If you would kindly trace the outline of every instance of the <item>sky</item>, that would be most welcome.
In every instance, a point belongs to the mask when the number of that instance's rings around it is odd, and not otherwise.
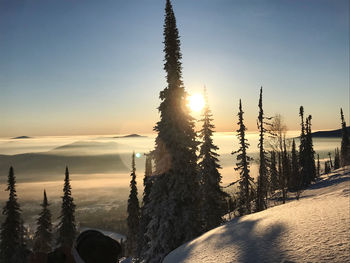
[[[104,0],[98,1],[76,0],[34,0],[20,1],[0,0],[0,136],[79,135],[97,134],[150,133],[158,119],[159,92],[166,87],[165,74],[163,67],[163,28],[165,0],[142,0],[138,1]],[[232,0],[172,0],[181,39],[184,86],[190,94],[201,92],[206,85],[217,131],[233,131],[237,129],[238,100],[242,99],[248,131],[256,130],[259,90],[262,85],[264,109],[267,116],[281,114],[290,130],[299,129],[299,107],[303,104],[306,115],[313,115],[313,130],[335,129],[340,127],[340,106],[344,111],[346,119],[349,124],[349,0],[317,0],[244,1]]]

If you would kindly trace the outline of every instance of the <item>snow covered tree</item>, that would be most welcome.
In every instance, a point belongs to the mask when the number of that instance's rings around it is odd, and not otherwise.
[[[34,240],[33,251],[35,252],[48,253],[52,250],[52,232],[51,213],[49,209],[49,204],[47,198],[46,192],[44,189],[44,194],[43,201],[41,205],[42,206],[42,210],[37,221],[37,228],[35,233]]]
[[[152,172],[152,158],[151,153],[147,154],[146,153],[145,172],[143,183],[144,187],[143,196],[142,206],[140,212],[140,234],[138,248],[138,256],[142,255],[148,248],[148,244],[149,240],[146,235],[147,225],[149,224],[151,217],[146,209],[147,208],[150,201],[150,196],[151,188],[153,183]]]
[[[65,170],[65,176],[64,183],[62,200],[61,211],[60,218],[59,216],[60,221],[58,225],[58,234],[57,245],[63,247],[68,248],[72,247],[76,234],[77,234],[75,218],[75,210],[76,206],[72,197],[68,166]]]
[[[127,255],[132,256],[137,256],[137,248],[139,237],[139,228],[140,212],[140,208],[138,198],[138,193],[136,179],[135,157],[135,153],[133,151],[132,158],[132,166],[131,175],[130,188],[130,192],[128,200],[127,213],[128,213],[127,222],[128,230],[127,234],[126,251]]]
[[[240,147],[237,151],[232,152],[233,155],[237,154],[237,161],[235,169],[240,171],[240,176],[238,198],[238,212],[242,215],[251,213],[251,202],[253,198],[254,194],[254,190],[253,186],[254,182],[253,178],[250,175],[250,162],[252,159],[247,154],[247,149],[249,148],[249,144],[245,136],[245,131],[247,130],[244,124],[242,105],[240,99],[239,104],[238,123],[239,127],[237,131],[237,138],[239,139]]]
[[[180,41],[175,17],[171,3],[167,0],[165,10],[164,39],[165,65],[167,87],[160,94],[161,103],[159,107],[160,119],[154,129],[158,133],[156,139],[156,146],[154,151],[155,171],[155,179],[151,189],[149,210],[152,217],[147,229],[147,235],[150,240],[150,247],[144,255],[146,261],[159,262],[169,252],[185,242],[194,238],[200,233],[199,212],[199,183],[196,152],[198,144],[194,127],[194,120],[190,115],[186,100],[187,94],[182,84]]]
[[[340,157],[341,165],[342,167],[350,164],[350,141],[349,136],[344,117],[342,107],[340,112],[341,114],[342,138],[341,143]]]
[[[275,151],[271,151],[270,154],[270,158],[269,173],[270,177],[269,184],[270,192],[272,193],[276,190],[277,190],[279,186],[278,179],[278,174],[276,157],[276,153]]]
[[[335,150],[334,164],[334,168],[335,170],[340,168],[340,155],[339,150],[337,147]]]
[[[267,131],[264,125],[268,123],[265,122],[266,118],[264,115],[262,101],[262,88],[261,86],[258,108],[259,106],[259,112],[257,124],[259,133],[259,141],[258,145],[259,149],[259,172],[257,182],[256,206],[256,211],[260,211],[265,210],[267,206],[266,201],[267,203],[268,181],[268,163],[266,153],[264,147],[264,136]]]
[[[23,226],[21,216],[21,210],[17,200],[16,188],[15,187],[16,182],[13,167],[11,166],[9,170],[7,191],[9,191],[9,199],[3,208],[3,215],[5,215],[5,219],[1,226],[0,235],[0,263],[17,263],[15,256],[23,253],[24,247],[22,234]]]
[[[210,110],[206,91],[204,91],[205,102],[205,106],[203,111],[202,128],[199,135],[201,139],[199,158],[199,165],[201,185],[201,212],[203,227],[203,231],[205,232],[220,225],[223,221],[222,216],[226,210],[226,198],[228,195],[222,189],[220,185],[221,179],[221,175],[218,170],[222,167],[219,165],[218,154],[215,152],[219,149],[213,142],[212,135],[213,137],[213,131],[215,127],[212,123],[213,120],[211,110]]]

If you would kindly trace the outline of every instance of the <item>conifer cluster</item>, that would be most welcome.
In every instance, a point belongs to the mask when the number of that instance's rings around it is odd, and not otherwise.
[[[13,167],[10,167],[8,178],[8,186],[6,189],[9,193],[9,199],[3,209],[3,213],[5,216],[5,220],[1,226],[0,233],[0,263],[14,263],[27,262],[30,251],[26,246],[27,234],[27,229],[24,224],[21,214],[21,210],[17,200],[16,188],[15,186],[16,182]],[[75,218],[74,214],[75,210],[75,206],[71,194],[71,190],[68,167],[66,167],[64,187],[63,190],[61,216],[59,217],[60,221],[58,225],[57,235],[58,237],[56,242],[59,247],[64,247],[70,251],[74,241],[76,233]],[[53,226],[51,220],[51,213],[46,192],[44,189],[43,201],[41,205],[42,209],[37,220],[37,227],[34,235],[33,252],[33,256],[35,259],[37,254],[46,255],[52,251],[53,247]]]

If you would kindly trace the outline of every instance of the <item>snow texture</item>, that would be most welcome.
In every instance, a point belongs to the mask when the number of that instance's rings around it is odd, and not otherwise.
[[[204,263],[209,262],[293,262],[349,262],[350,256],[350,204],[349,200],[350,188],[350,165],[327,175],[323,175],[319,180],[303,192],[299,201],[295,200],[282,205],[276,206],[260,212],[233,219],[225,224],[212,230],[172,251],[165,259],[163,263],[198,262]]]

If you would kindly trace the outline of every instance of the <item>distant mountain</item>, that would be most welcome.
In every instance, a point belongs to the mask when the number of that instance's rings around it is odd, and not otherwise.
[[[62,174],[67,164],[71,173],[87,174],[100,173],[114,173],[127,172],[130,170],[123,161],[120,154],[117,153],[118,144],[114,142],[99,142],[79,141],[74,143],[58,147],[50,151],[37,153],[29,153],[10,155],[0,155],[0,175],[5,176],[0,180],[2,180],[6,177],[10,166],[14,167],[17,178],[21,181],[27,181],[38,176],[45,176],[46,179],[53,178],[53,176]]]
[[[312,135],[313,138],[337,138],[342,136],[342,132],[341,129],[336,129],[338,130],[325,131],[321,131],[313,132]],[[350,126],[347,127],[348,134],[350,134]]]
[[[25,136],[20,136],[11,138],[12,139],[29,139],[33,137]]]
[[[64,152],[75,153],[87,153],[87,151],[95,153],[97,153],[97,151],[101,151],[106,152],[112,150],[116,151],[117,147],[118,149],[118,144],[115,142],[106,142],[86,141],[79,141],[69,144],[57,147],[50,151],[50,153],[60,153],[60,154]]]
[[[130,135],[120,136],[116,136],[112,138],[136,138],[134,137],[138,138],[142,137],[146,137],[148,136],[144,136],[137,134],[128,134]]]

